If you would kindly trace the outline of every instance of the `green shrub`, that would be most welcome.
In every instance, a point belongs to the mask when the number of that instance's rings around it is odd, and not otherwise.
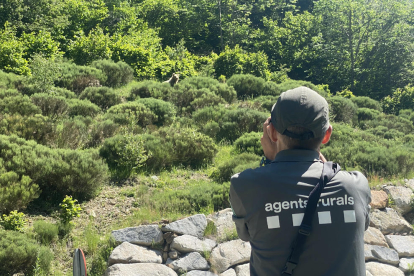
[[[236,98],[237,94],[233,87],[228,85],[224,83],[220,83],[220,82],[212,78],[208,77],[202,77],[196,76],[198,77],[191,77],[187,78],[181,82],[180,81],[180,85],[189,85],[197,89],[201,89],[205,88],[213,92],[217,95],[221,97],[226,101],[229,103],[233,102]]]
[[[69,107],[68,110],[68,115],[72,117],[77,116],[81,116],[88,117],[86,116],[95,117],[101,110],[99,107],[88,100],[70,99],[67,102]]]
[[[227,82],[228,86],[233,86],[237,93],[237,98],[242,99],[252,97],[256,97],[262,95],[263,89],[265,84],[265,80],[261,78],[253,76],[254,75],[246,75],[236,74],[231,77]]]
[[[42,244],[47,246],[49,245],[57,239],[58,233],[58,226],[55,224],[47,222],[43,220],[38,220],[34,222],[34,231],[36,234],[38,241]]]
[[[398,114],[400,110],[407,109],[414,109],[414,87],[410,85],[408,85],[403,88],[399,88],[391,95],[389,95],[382,99],[382,105],[384,112],[391,114]]]
[[[0,99],[3,99],[9,97],[17,97],[22,96],[22,95],[18,90],[14,89],[0,89]]]
[[[86,99],[90,101],[98,106],[102,109],[104,110],[120,103],[121,101],[120,97],[118,96],[114,90],[108,87],[88,87],[84,89],[84,91],[79,95],[79,99]]]
[[[145,81],[137,84],[132,87],[130,91],[130,94],[127,99],[130,100],[134,100],[138,97],[143,98],[150,98],[150,97],[158,99],[167,99],[170,93],[173,89],[169,83],[161,83],[153,81]]]
[[[147,107],[143,104],[138,102],[127,102],[113,106],[106,111],[105,117],[112,120],[116,123],[122,125],[128,125],[132,124],[135,125],[144,126],[149,125],[157,121],[157,117],[154,112],[153,112]]]
[[[7,215],[3,214],[3,215],[0,219],[0,224],[5,230],[18,231],[23,232],[24,230],[24,225],[27,223],[27,219],[25,219],[25,215],[23,213],[15,211],[11,211],[9,215]]]
[[[48,146],[55,148],[64,148],[73,149],[82,148],[88,140],[89,136],[89,126],[92,122],[92,119],[90,117],[76,116],[76,117],[65,119],[60,121],[56,126],[53,139],[48,140]]]
[[[104,73],[100,70],[93,67],[83,66],[79,66],[75,64],[68,62],[60,62],[59,66],[61,69],[62,75],[59,79],[54,82],[56,86],[60,87],[65,88],[76,93],[76,94],[80,94],[86,87],[93,86],[98,86],[106,81],[106,77]]]
[[[16,85],[16,83],[20,81],[22,78],[22,77],[12,73],[7,73],[1,70],[0,71],[0,90],[5,89],[14,89]]]
[[[399,115],[397,116],[410,120],[414,125],[414,111],[410,109],[403,109],[405,110],[400,110]]]
[[[89,128],[89,134],[88,139],[84,146],[87,148],[93,148],[101,145],[106,138],[113,137],[119,127],[119,125],[115,123],[111,120],[104,120],[102,121],[95,121]]]
[[[378,126],[383,126],[387,128],[388,129],[394,129],[402,132],[406,134],[412,133],[414,131],[414,127],[412,121],[402,116],[398,116],[391,114],[387,114],[381,113],[374,119],[376,120],[366,121],[365,123],[365,127],[367,130],[376,128]]]
[[[367,108],[376,110],[380,112],[382,112],[382,110],[381,103],[373,99],[372,99],[368,97],[361,96],[357,97],[352,97],[350,98],[352,102],[354,102],[358,107],[359,108]]]
[[[380,112],[377,110],[372,109],[368,108],[358,108],[357,111],[358,121],[370,120],[374,120],[375,119],[379,116]]]
[[[203,181],[196,181],[198,182],[188,184],[190,185],[184,189],[174,190],[167,190],[156,193],[151,197],[151,203],[155,209],[161,212],[177,212],[186,214],[190,214],[196,212],[202,212],[212,207],[216,211],[221,210],[230,206],[228,198],[229,194],[230,183],[218,184],[213,182]],[[168,204],[164,203],[168,202]]]
[[[270,81],[268,81],[264,83],[263,88],[261,92],[262,95],[265,95],[277,97],[281,94],[282,91],[278,84],[275,84],[277,83]]]
[[[47,116],[53,120],[54,120],[65,115],[69,107],[64,97],[49,95],[51,94],[41,93],[37,93],[35,94],[34,94],[30,97],[32,102],[42,110],[42,115]]]
[[[4,115],[4,113],[13,114],[19,114],[23,116],[25,116],[37,114],[41,114],[41,109],[34,104],[32,102],[28,96],[19,94],[21,95],[13,94],[15,95],[7,96],[0,98],[0,109]]]
[[[125,133],[124,135],[119,135],[106,139],[103,145],[100,150],[100,156],[105,159],[114,177],[122,179],[123,178],[128,178],[133,172],[137,172],[144,164],[148,160],[148,155],[146,150],[144,146],[143,138],[138,135],[133,135],[129,133]]]
[[[239,165],[243,166],[243,170],[249,168],[254,168],[259,166],[260,161],[260,157],[254,154],[248,153],[243,153],[236,156],[232,159],[218,166],[218,168],[209,176],[215,181],[221,183],[225,182],[230,181],[232,175],[241,171],[235,169],[241,169],[241,167],[237,168]]]
[[[72,196],[68,196],[66,195],[62,202],[62,203],[59,204],[60,209],[59,214],[59,216],[61,223],[66,224],[72,223],[73,224],[72,220],[76,217],[80,217],[80,211],[82,210],[79,204],[77,204],[77,200],[72,198]]]
[[[59,87],[52,87],[49,92],[52,95],[59,96],[63,97],[67,99],[73,99],[77,98],[77,95],[73,92],[65,88]]]
[[[79,199],[87,199],[93,197],[97,192],[99,188],[107,179],[107,167],[99,156],[97,150],[81,150],[53,149],[40,145],[33,141],[29,141],[13,136],[8,136],[0,135],[0,158],[4,161],[3,165],[6,171],[13,171],[21,177],[26,174],[32,181],[38,185],[41,191],[40,199],[44,201],[60,199],[67,194],[71,194]]]
[[[25,208],[28,204],[39,196],[39,186],[33,182],[29,176],[25,175],[19,176],[16,172],[12,171],[7,171],[4,167],[2,159],[0,159],[0,213],[6,213],[15,209],[19,210]],[[4,227],[8,230],[14,230],[16,229],[11,229]]]
[[[357,117],[357,111],[358,107],[349,99],[338,96],[335,96],[328,99],[329,101],[331,114],[333,115],[335,123],[336,122],[342,122],[350,124],[352,124],[356,121]]]
[[[175,116],[175,107],[172,103],[166,102],[162,100],[151,98],[142,98],[135,101],[144,105],[152,111],[157,117],[157,119],[155,125],[160,126],[171,124],[174,120]]]
[[[47,247],[38,245],[36,241],[29,238],[25,235],[26,234],[0,230],[0,275],[11,276],[17,273],[23,273],[26,275],[33,275],[37,263],[41,274],[49,275],[50,265],[53,258],[53,254]]]
[[[134,72],[132,68],[126,63],[122,61],[115,62],[111,60],[100,60],[92,62],[91,66],[101,70],[105,74],[107,78],[103,85],[115,88],[128,84],[129,82],[133,80],[134,76],[133,77]]]
[[[228,109],[222,106],[216,107],[207,107],[194,112],[193,117],[194,122],[198,125],[202,132],[208,134],[211,138],[214,134],[217,141],[226,140],[233,142],[242,135],[247,132],[258,131],[262,129],[263,122],[268,118],[268,114],[246,108]],[[210,131],[214,129],[214,133]]]
[[[260,140],[263,134],[262,132],[249,132],[251,133],[246,133],[239,137],[234,143],[235,148],[240,152],[244,152],[253,153],[259,155],[263,155],[263,151]]]
[[[278,96],[259,96],[252,101],[255,103],[256,103],[260,104],[263,111],[268,112],[270,116],[270,112],[273,106],[277,101],[278,100]]]

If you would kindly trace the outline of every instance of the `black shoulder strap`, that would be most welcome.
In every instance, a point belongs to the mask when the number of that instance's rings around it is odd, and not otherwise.
[[[285,267],[282,272],[282,276],[288,276],[293,274],[293,270],[296,268],[301,253],[302,253],[304,244],[305,244],[307,236],[311,235],[312,227],[312,221],[321,193],[327,183],[340,171],[340,167],[338,164],[331,162],[326,162],[323,164],[323,168],[319,183],[315,187],[311,192],[309,196],[307,205],[303,219],[296,238],[293,244],[291,254],[286,263]]]

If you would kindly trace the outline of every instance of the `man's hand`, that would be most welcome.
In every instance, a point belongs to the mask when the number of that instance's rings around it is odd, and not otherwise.
[[[319,152],[319,159],[323,162],[327,162],[326,158],[325,158],[321,152]]]
[[[273,142],[271,138],[272,133],[272,129],[271,128],[273,127],[270,122],[271,117],[270,117],[264,122],[263,127],[263,135],[261,138],[261,143],[264,153],[265,157],[270,160],[274,160],[276,156],[277,152],[277,146],[276,142]]]

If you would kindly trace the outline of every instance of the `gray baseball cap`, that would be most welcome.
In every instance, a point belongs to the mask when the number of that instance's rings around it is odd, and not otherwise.
[[[307,87],[302,86],[282,93],[275,104],[273,106],[271,112],[271,121],[276,130],[283,135],[285,135],[295,139],[304,140],[323,137],[329,127],[329,109],[327,101],[315,91]],[[296,126],[308,129],[310,131],[300,135],[287,130],[287,127]]]

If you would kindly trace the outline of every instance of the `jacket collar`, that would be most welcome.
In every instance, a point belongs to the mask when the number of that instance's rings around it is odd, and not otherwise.
[[[274,161],[272,162],[315,162],[320,161],[318,152],[313,150],[307,150],[291,149],[287,149],[289,150],[284,150],[279,152],[276,156]]]

